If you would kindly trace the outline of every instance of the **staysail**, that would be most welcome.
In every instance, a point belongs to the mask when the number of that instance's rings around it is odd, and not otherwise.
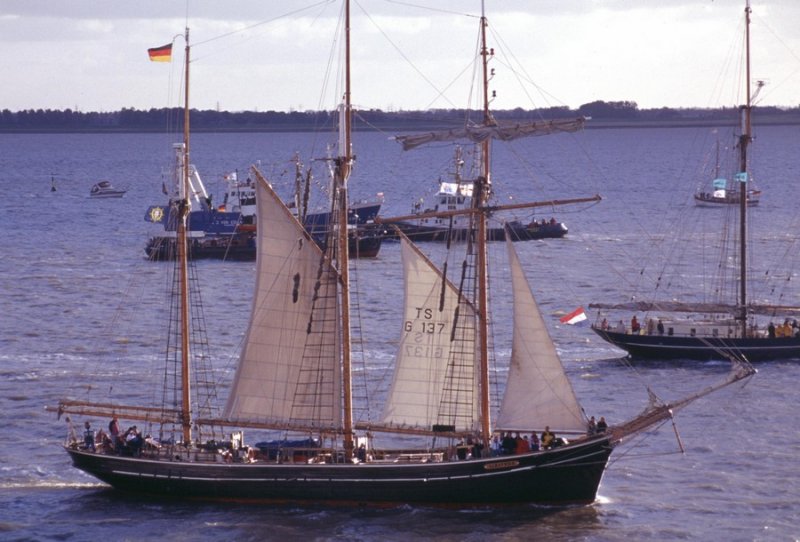
[[[342,395],[337,285],[338,275],[322,252],[258,171],[254,169],[257,185],[257,267],[256,290],[249,327],[225,413],[227,419],[291,428],[320,429],[340,429],[342,424],[341,399]]]
[[[556,431],[582,431],[586,428],[581,409],[549,334],[523,271],[513,244],[506,236],[514,302],[512,355],[507,383],[495,429],[500,430],[540,430],[547,426]]]
[[[380,425],[432,431],[435,426],[453,431],[475,431],[479,411],[478,388],[478,376],[474,337],[475,331],[475,309],[441,273],[405,236],[401,235],[401,249],[405,281],[404,319],[392,385],[384,409]]]

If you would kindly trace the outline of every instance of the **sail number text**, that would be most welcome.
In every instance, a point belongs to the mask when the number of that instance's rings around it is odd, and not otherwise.
[[[445,355],[445,351],[440,343],[442,334],[447,333],[448,323],[434,320],[439,313],[432,308],[416,307],[416,313],[413,318],[405,321],[403,326],[404,332],[408,334],[404,345],[405,355],[415,357],[440,358]]]
[[[416,316],[414,320],[407,320],[404,324],[404,332],[410,332],[415,331],[430,334],[440,334],[446,329],[446,322],[439,322],[431,321],[434,317],[434,309],[417,307],[416,310]]]

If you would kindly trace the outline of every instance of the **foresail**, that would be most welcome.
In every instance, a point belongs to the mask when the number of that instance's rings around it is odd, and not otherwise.
[[[497,430],[540,430],[547,426],[556,431],[581,431],[586,429],[581,409],[544,322],[521,266],[512,242],[507,240],[514,304],[512,353],[507,384],[496,424]]]
[[[337,429],[342,425],[341,400],[341,377],[338,302],[336,293],[337,274],[302,226],[286,207],[261,174],[254,169],[257,182],[257,265],[256,288],[249,327],[225,413],[226,418],[281,427]]]
[[[477,143],[490,139],[497,139],[506,141],[529,136],[547,135],[558,132],[576,132],[584,127],[586,119],[581,117],[576,119],[560,119],[556,120],[527,122],[497,125],[479,125],[437,132],[432,132],[395,137],[403,146],[403,150],[409,150],[431,142],[464,140]]]
[[[380,425],[424,430],[474,431],[479,408],[475,344],[475,310],[457,290],[409,240],[401,235],[401,246],[405,286],[404,321],[400,339],[393,380]]]

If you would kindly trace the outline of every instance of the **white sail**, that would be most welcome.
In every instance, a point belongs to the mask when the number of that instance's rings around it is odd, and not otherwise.
[[[586,428],[581,409],[544,322],[521,266],[512,242],[507,240],[514,302],[512,354],[507,384],[496,425],[497,430],[540,430],[547,426],[556,431],[582,431]]]
[[[458,431],[471,431],[476,429],[475,421],[479,411],[478,389],[475,346],[475,312],[473,306],[462,298],[460,306],[457,289],[401,234],[402,259],[404,267],[405,290],[404,319],[392,385],[380,423],[389,426],[430,430],[435,426],[447,426]],[[457,321],[455,316],[457,306],[459,310]]]
[[[254,170],[257,181],[257,266],[256,289],[249,329],[225,412],[226,418],[297,428],[340,428],[342,424],[341,401],[341,376],[338,303],[336,291],[337,274],[297,220],[286,207],[258,171]]]

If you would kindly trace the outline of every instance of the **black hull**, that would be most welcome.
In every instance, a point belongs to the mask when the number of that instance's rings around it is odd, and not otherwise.
[[[189,258],[194,259],[218,259],[248,261],[255,261],[256,255],[255,236],[249,232],[244,234],[236,234],[232,236],[211,236],[189,239]],[[148,242],[145,248],[145,253],[150,260],[157,261],[170,261],[175,259],[177,254],[175,239],[170,237],[153,237]]]
[[[382,506],[401,504],[420,504],[450,506],[486,506],[536,503],[552,505],[585,504],[594,502],[612,447],[608,436],[543,452],[466,461],[406,464],[390,463],[336,464],[218,463],[186,462],[127,457],[67,449],[74,466],[120,490],[142,494],[199,500],[352,504]]]
[[[349,258],[374,258],[378,256],[384,237],[384,229],[375,224],[365,224],[350,232],[348,241]],[[310,230],[312,238],[324,251],[326,242],[324,235],[320,235]]]
[[[724,352],[736,356],[744,355],[749,362],[788,359],[800,359],[800,337],[784,338],[705,338],[685,336],[653,335],[637,335],[592,328],[599,336],[608,342],[626,351],[632,358],[659,359],[687,359],[705,361],[726,359]]]
[[[389,238],[396,238],[394,226],[410,239],[416,242],[432,242],[465,241],[469,234],[469,229],[455,228],[451,229],[446,227],[421,225],[411,222],[395,222],[385,223]],[[562,223],[538,225],[524,225],[516,223],[509,225],[513,241],[524,241],[564,237],[568,232],[568,228]],[[489,228],[487,234],[489,241],[505,241],[505,228]]]
[[[232,236],[210,236],[189,240],[190,259],[217,259],[247,261],[256,261],[256,246],[254,233],[250,232]],[[350,257],[365,258],[373,258],[378,256],[383,238],[379,235],[351,237],[349,244]],[[155,261],[168,260],[174,260],[176,255],[175,238],[165,237],[153,237],[148,242],[145,248],[145,252],[148,258]]]
[[[349,239],[349,251],[350,257],[361,258],[376,258],[379,254],[382,243],[382,237],[378,236],[372,236],[368,237],[359,237],[356,239]]]

